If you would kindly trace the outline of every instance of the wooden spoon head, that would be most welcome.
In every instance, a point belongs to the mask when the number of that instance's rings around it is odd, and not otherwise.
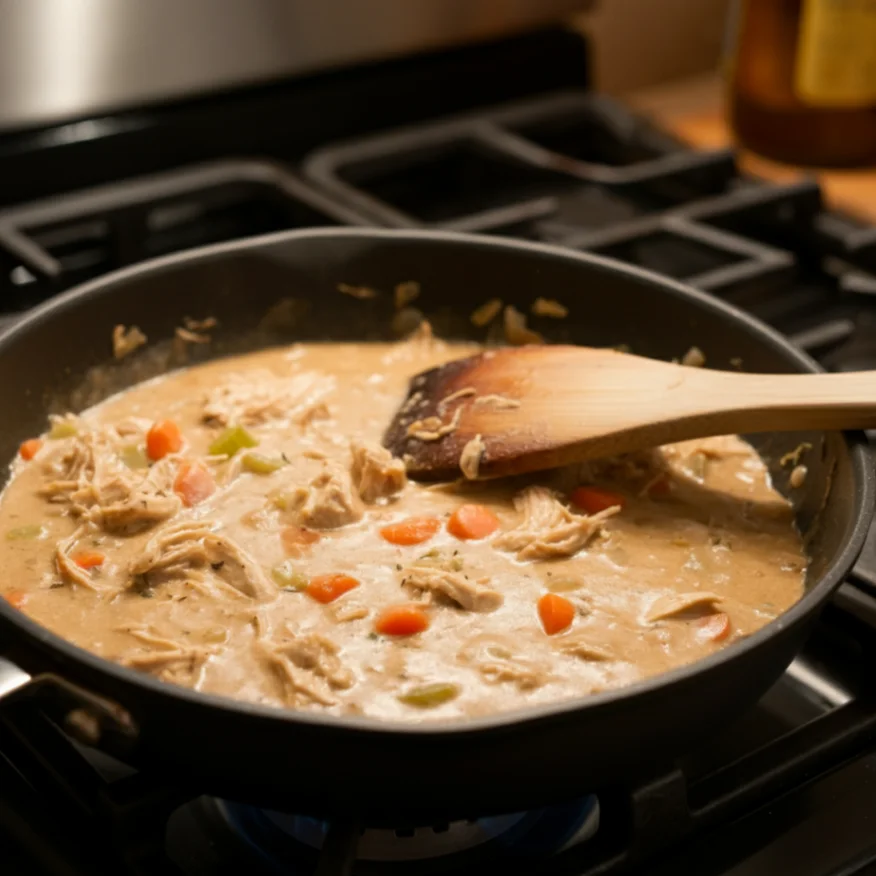
[[[581,419],[573,419],[572,434],[556,414],[570,414],[568,401],[581,395],[582,366],[585,375],[607,358],[624,357],[615,351],[557,345],[502,348],[454,361],[418,374],[410,382],[408,394],[384,436],[384,445],[394,454],[405,459],[409,476],[416,480],[446,480],[461,477],[460,460],[467,454],[466,476],[483,479],[554,467],[567,461],[566,444],[582,436]],[[479,459],[475,456],[480,438],[484,447]]]

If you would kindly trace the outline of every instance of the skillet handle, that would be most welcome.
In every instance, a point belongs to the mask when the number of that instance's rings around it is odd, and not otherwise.
[[[138,736],[138,728],[132,717],[124,708],[110,700],[90,692],[52,673],[44,673],[33,676],[6,658],[0,657],[0,713],[5,705],[31,698],[56,723],[70,735],[86,745],[99,746],[115,753],[124,753],[132,748]]]

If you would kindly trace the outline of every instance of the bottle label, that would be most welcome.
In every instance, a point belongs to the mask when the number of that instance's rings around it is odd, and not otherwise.
[[[838,107],[858,107],[876,103],[876,0],[803,0],[795,75],[795,89],[801,101],[817,106]]]

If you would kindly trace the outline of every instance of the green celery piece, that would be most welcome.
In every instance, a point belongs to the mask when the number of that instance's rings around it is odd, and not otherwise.
[[[438,682],[414,687],[397,697],[400,702],[419,708],[433,708],[455,699],[461,693],[459,688],[456,684]]]
[[[241,426],[231,426],[223,431],[210,445],[209,449],[210,455],[224,455],[232,458],[240,450],[257,446],[259,442],[248,430]]]
[[[269,475],[281,468],[285,464],[281,458],[272,458],[256,452],[248,452],[242,458],[241,463],[243,469],[249,472],[261,475]]]

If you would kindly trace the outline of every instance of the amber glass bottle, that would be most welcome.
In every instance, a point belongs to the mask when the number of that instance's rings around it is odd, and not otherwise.
[[[818,167],[847,167],[876,165],[876,0],[737,0],[731,25],[728,78],[730,123],[739,142],[759,154],[790,164]]]

